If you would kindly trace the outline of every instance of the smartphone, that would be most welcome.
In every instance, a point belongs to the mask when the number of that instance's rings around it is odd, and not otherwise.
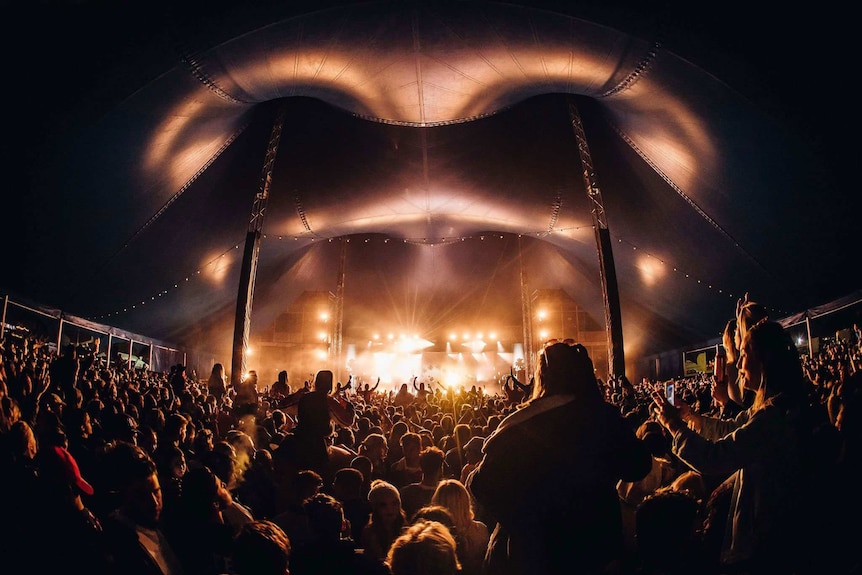
[[[665,388],[666,398],[671,405],[674,405],[674,395],[675,391],[674,387],[674,383],[666,383]]]

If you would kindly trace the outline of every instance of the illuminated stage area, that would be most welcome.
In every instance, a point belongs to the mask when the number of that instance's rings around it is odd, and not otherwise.
[[[447,351],[426,351],[435,347],[432,341],[404,337],[391,346],[382,345],[376,346],[371,342],[361,350],[352,345],[347,346],[347,369],[359,382],[373,385],[379,376],[383,388],[396,389],[403,383],[410,383],[415,376],[418,381],[434,387],[442,386],[456,388],[484,387],[486,392],[493,393],[499,390],[501,382],[517,364],[523,365],[523,344],[517,343],[507,349],[500,341],[488,344],[477,338],[467,342],[445,343]]]
[[[591,293],[598,288],[594,278],[587,282],[548,242],[505,234],[467,238],[445,244],[388,243],[383,236],[357,236],[316,245],[286,273],[277,288],[255,296],[248,366],[257,370],[263,383],[271,383],[282,368],[289,372],[291,385],[299,385],[320,368],[331,369],[343,383],[351,375],[373,385],[379,376],[382,386],[396,387],[417,377],[426,383],[499,389],[499,381],[513,370],[520,381],[527,381],[530,352],[550,338],[571,337],[588,347],[600,378],[607,373],[607,338],[602,326],[601,300]],[[312,277],[318,289],[298,289],[309,282]]]

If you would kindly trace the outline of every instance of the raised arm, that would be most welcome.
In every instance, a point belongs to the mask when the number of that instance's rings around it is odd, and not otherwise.
[[[344,386],[339,381],[336,385],[336,394],[339,395],[352,388],[352,374],[348,377],[348,381]]]

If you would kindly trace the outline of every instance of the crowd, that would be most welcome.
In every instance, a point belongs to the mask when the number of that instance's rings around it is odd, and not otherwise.
[[[58,353],[35,339],[5,339],[0,356],[0,493],[4,505],[0,551],[6,573],[66,573],[142,575],[277,575],[294,574],[484,575],[577,573],[614,575],[859,573],[859,504],[856,496],[862,344],[860,330],[801,357],[784,329],[767,317],[766,308],[744,298],[724,330],[725,365],[715,374],[676,378],[673,401],[664,394],[665,381],[631,382],[624,376],[598,381],[586,349],[572,340],[550,340],[537,355],[535,373],[529,382],[507,381],[499,393],[434,387],[413,381],[386,392],[361,381],[336,382],[330,370],[320,369],[312,380],[291,384],[287,368],[270,384],[252,373],[237,386],[229,385],[223,364],[215,364],[208,378],[195,380],[178,364],[166,374],[105,364],[95,355],[70,344]]]

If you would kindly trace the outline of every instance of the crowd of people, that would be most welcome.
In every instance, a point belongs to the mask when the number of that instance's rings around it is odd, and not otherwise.
[[[147,575],[353,574],[414,575],[603,574],[607,575],[859,573],[861,563],[855,547],[860,509],[854,487],[859,460],[859,402],[862,378],[862,332],[831,342],[812,355],[800,354],[784,329],[769,318],[765,307],[745,297],[726,326],[723,347],[727,362],[714,374],[675,378],[673,400],[665,395],[665,383],[646,379],[633,384],[623,375],[600,381],[585,348],[572,340],[549,340],[538,353],[530,382],[507,381],[500,392],[433,387],[414,380],[387,391],[360,381],[337,382],[331,370],[321,369],[311,381],[289,382],[289,365],[267,386],[253,372],[238,385],[230,385],[223,364],[213,364],[209,378],[194,380],[180,364],[163,373],[106,364],[73,344],[57,352],[33,338],[5,338],[0,355],[0,492],[5,506],[0,543],[5,572]]]

